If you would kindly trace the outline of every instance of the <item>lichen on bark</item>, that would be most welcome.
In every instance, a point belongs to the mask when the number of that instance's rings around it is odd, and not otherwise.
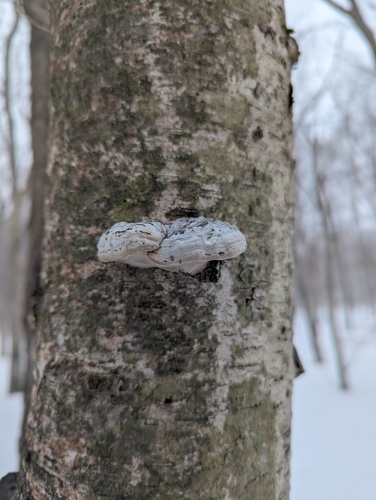
[[[52,107],[50,189],[47,200],[45,256],[42,278],[43,294],[38,310],[38,353],[23,449],[19,499],[33,498],[106,499],[232,499],[282,500],[288,496],[290,401],[292,375],[291,328],[291,252],[292,202],[291,120],[288,104],[291,65],[282,1],[168,0],[161,4],[152,0],[69,2],[51,1],[52,39]],[[139,269],[120,264],[102,264],[96,260],[96,242],[103,231],[119,220],[130,222],[146,219],[170,220],[187,214],[218,218],[237,225],[249,241],[246,254],[220,265],[218,282],[155,269]]]

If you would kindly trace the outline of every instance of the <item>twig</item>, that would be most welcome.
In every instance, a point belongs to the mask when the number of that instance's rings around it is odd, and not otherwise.
[[[327,3],[336,9],[350,17],[361,31],[369,43],[370,44],[376,63],[376,39],[374,34],[363,18],[356,0],[350,0],[352,5],[351,9],[347,9],[338,4],[333,0],[323,0]]]

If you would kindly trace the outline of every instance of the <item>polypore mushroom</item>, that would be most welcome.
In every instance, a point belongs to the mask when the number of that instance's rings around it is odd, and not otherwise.
[[[169,223],[163,223],[156,221],[147,221],[133,224],[124,222],[117,223],[102,235],[98,244],[98,257],[102,262],[117,261],[123,262],[138,267],[157,267],[171,271],[180,271],[194,275],[203,270],[210,260],[222,260],[232,258],[244,252],[246,248],[245,236],[235,227],[219,220],[202,217],[197,218],[182,218]]]
[[[98,245],[98,256],[100,260],[104,262],[117,261],[124,262],[137,267],[152,267],[150,261],[147,257],[148,253],[158,249],[167,233],[165,227],[162,223],[155,221],[146,221],[138,223],[119,222],[114,225],[101,236]]]

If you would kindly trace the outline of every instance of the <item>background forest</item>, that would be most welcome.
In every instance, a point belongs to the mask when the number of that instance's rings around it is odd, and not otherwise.
[[[336,3],[330,0],[286,0],[287,24],[294,32],[301,54],[292,75],[293,87],[296,172],[295,254],[296,271],[295,341],[306,372],[295,381],[292,450],[292,500],[312,499],[373,500],[376,495],[376,482],[373,467],[376,457],[376,429],[373,422],[376,406],[375,390],[376,322],[375,310],[376,284],[375,228],[376,224],[376,154],[375,143],[376,111],[376,2],[372,0],[352,0]],[[41,185],[31,153],[30,113],[30,24],[16,12],[12,0],[0,0],[0,321],[1,335],[0,388],[0,476],[17,469],[17,442],[22,414],[22,399],[29,341],[20,312],[25,309],[26,253],[38,250],[35,245],[30,246],[29,236],[39,230],[30,225],[30,208],[40,196]]]

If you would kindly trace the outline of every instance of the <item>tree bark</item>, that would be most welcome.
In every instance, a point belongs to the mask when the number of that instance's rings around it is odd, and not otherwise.
[[[50,188],[47,198],[45,255],[41,283],[43,294],[38,306],[38,350],[30,405],[22,447],[21,476],[17,499],[234,499],[280,500],[288,498],[291,384],[294,372],[291,341],[292,201],[291,117],[289,113],[290,68],[296,53],[285,26],[283,1],[167,0],[161,4],[150,1],[65,2],[57,0],[50,5],[52,45],[52,101],[51,156],[49,166]],[[219,280],[210,282],[210,274],[193,276],[156,269],[140,269],[121,264],[102,264],[96,258],[96,245],[100,234],[116,221],[168,220],[200,214],[235,223],[247,237],[248,249],[243,256],[219,265]]]

